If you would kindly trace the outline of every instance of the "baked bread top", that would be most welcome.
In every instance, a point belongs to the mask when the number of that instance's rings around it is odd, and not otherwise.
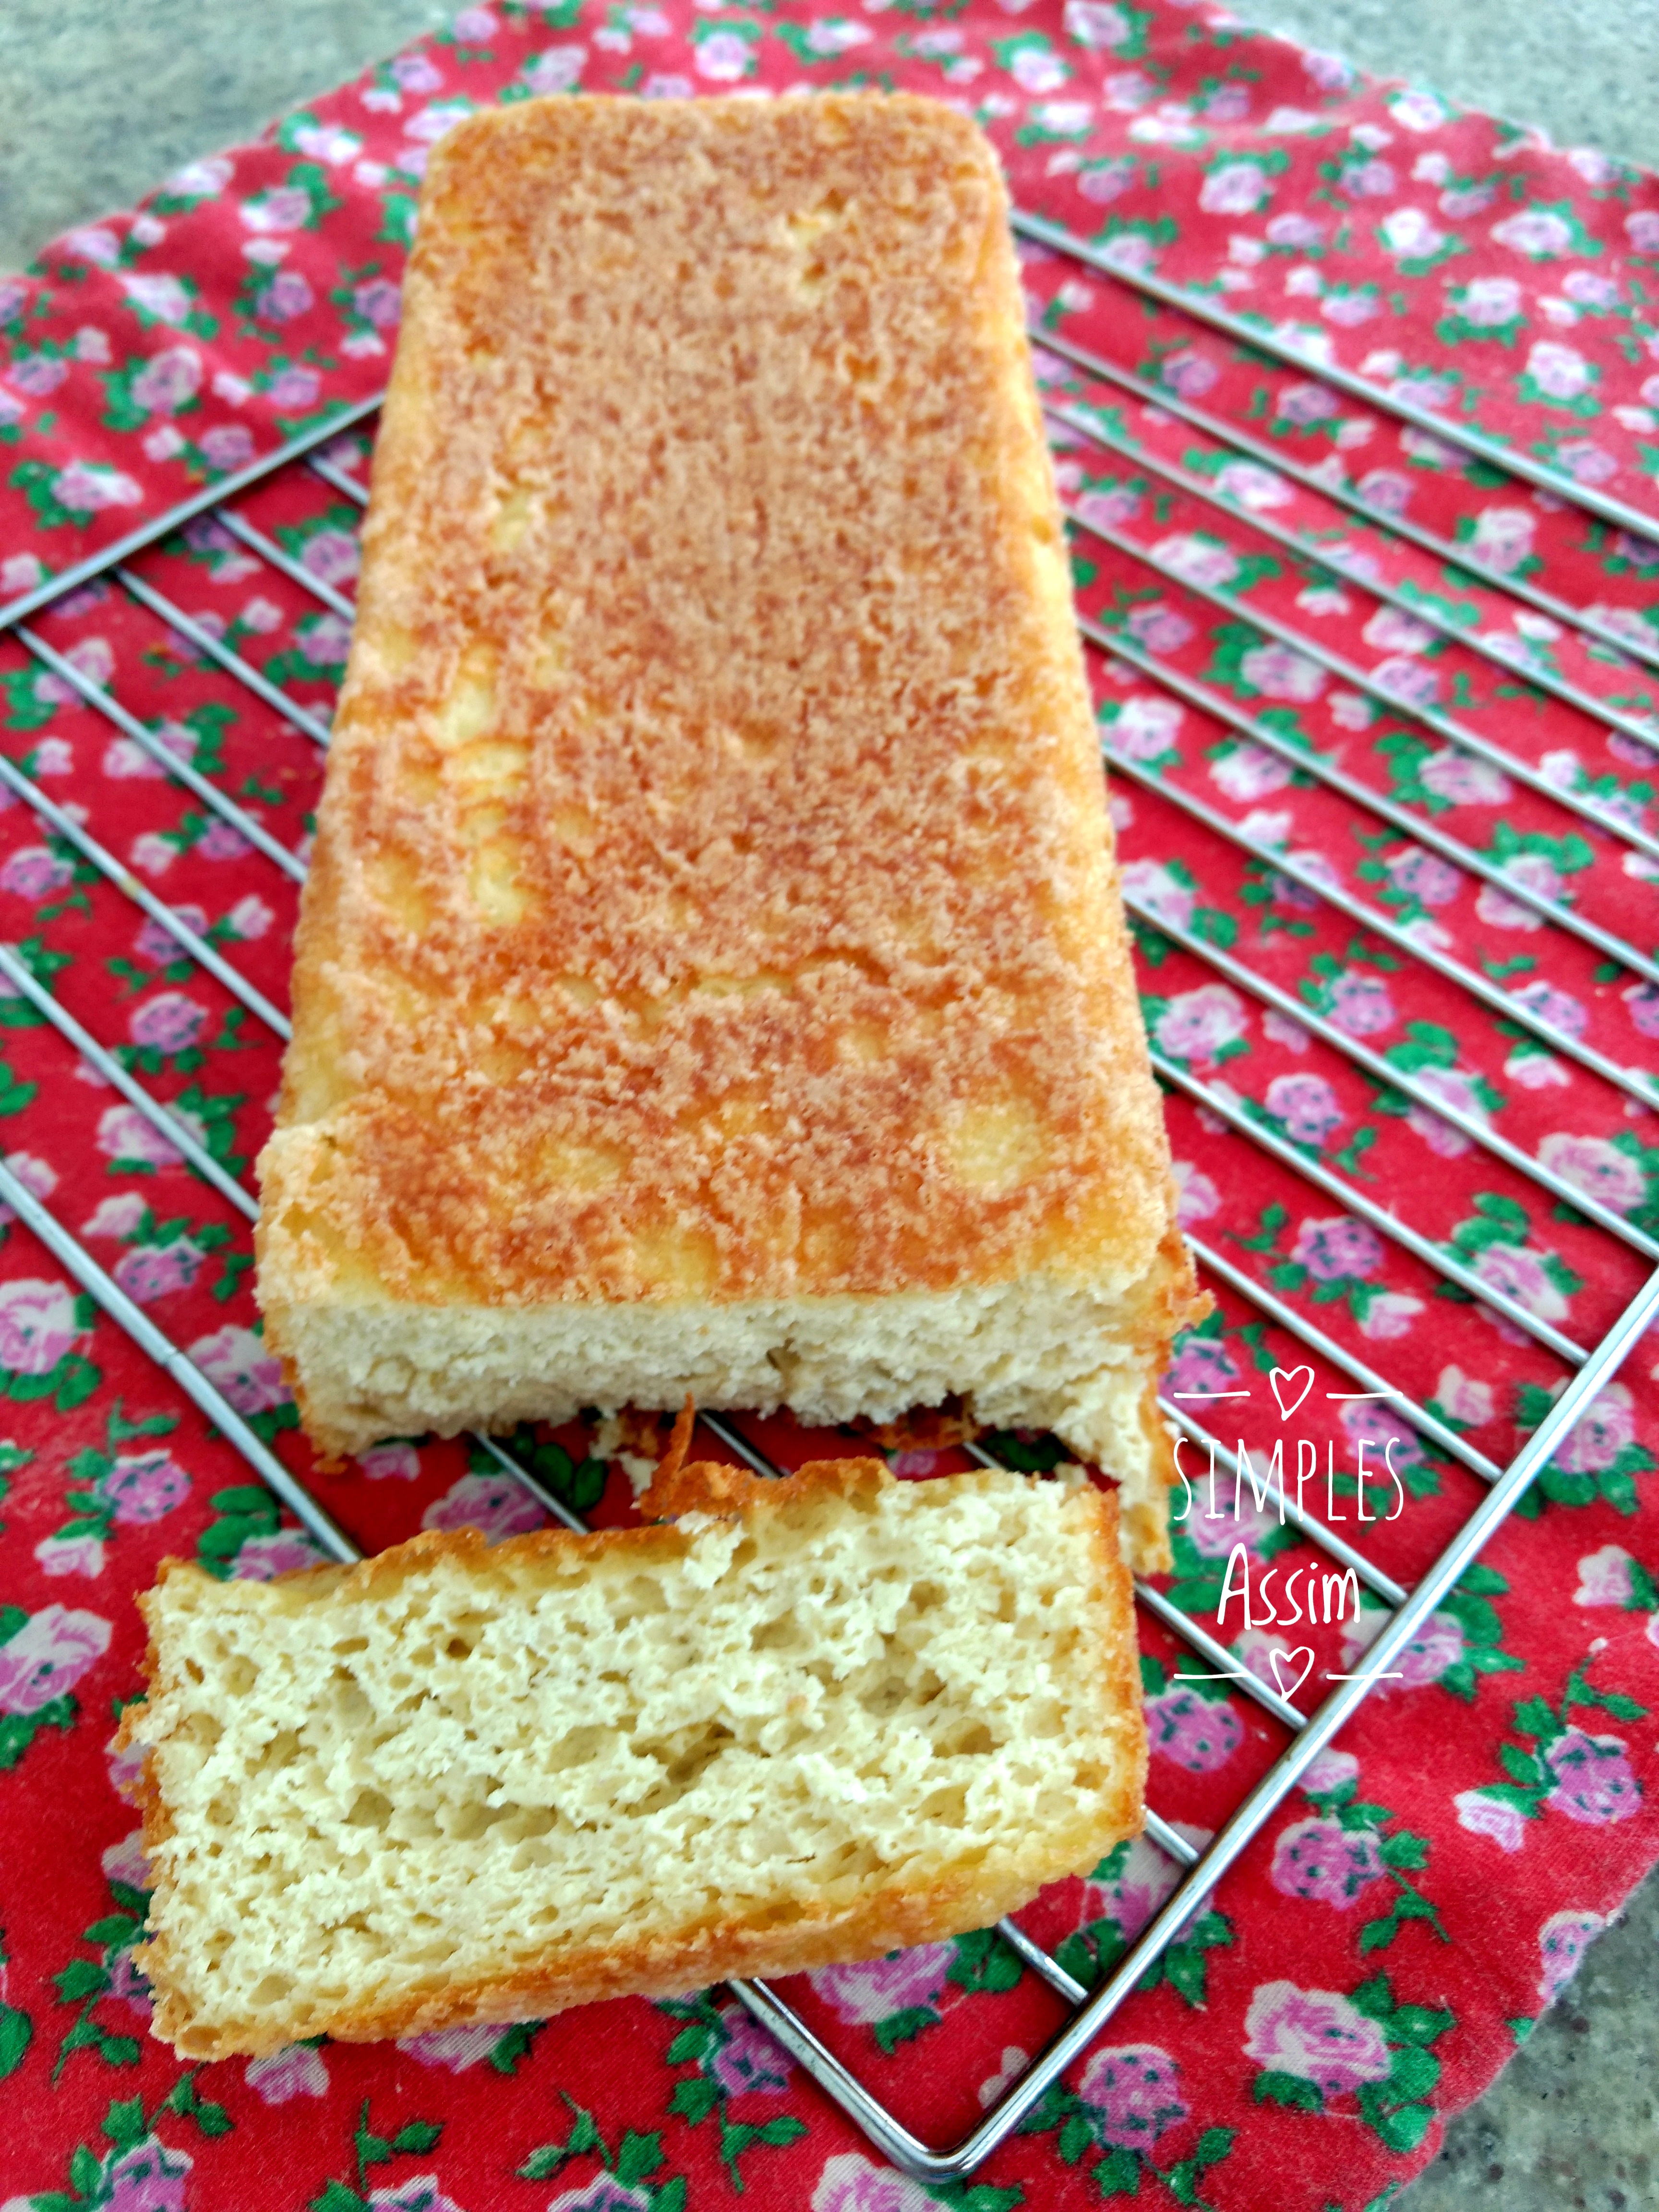
[[[989,145],[953,111],[915,98],[834,96],[762,104],[550,98],[466,119],[434,152],[374,472],[359,617],[298,936],[295,1036],[264,1181],[264,1285],[284,1300],[360,1293],[423,1303],[744,1298],[947,1289],[1044,1270],[1129,1288],[1152,1275],[1176,1304],[1190,1277],[1174,1243],[1166,1146],[1123,938],[1097,744],[1073,619],[1066,556],[1030,372],[1004,190]]]

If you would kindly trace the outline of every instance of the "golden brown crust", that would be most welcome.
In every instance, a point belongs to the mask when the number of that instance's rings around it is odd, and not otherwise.
[[[772,104],[553,99],[464,122],[434,153],[375,469],[359,617],[298,935],[295,1026],[276,1135],[262,1161],[261,1286],[278,1352],[286,1301],[366,1294],[429,1304],[819,1297],[1007,1281],[1035,1269],[1131,1285],[1149,1273],[1171,1220],[1164,1142],[1114,885],[1102,780],[995,160],[971,125],[933,102],[840,95]]]
[[[1111,1800],[1079,1818],[1073,1832],[1035,1838],[1020,1859],[908,1887],[897,1884],[841,1910],[805,1911],[788,1926],[756,1926],[729,1916],[667,1942],[598,1947],[539,1971],[501,1974],[451,1987],[433,1996],[343,2008],[328,2021],[328,2033],[343,2041],[376,2041],[460,2024],[531,2019],[623,1994],[665,1996],[739,1975],[779,1977],[985,1927],[1027,1902],[1043,1881],[1078,1869],[1143,1826],[1146,1753],[1131,1582],[1120,1554],[1115,1496],[1086,1486],[1078,1496],[1090,1516],[1093,1594],[1115,1626],[1100,1661],[1111,1705],[1136,1732],[1134,1749]],[[343,1591],[368,1592],[383,1577],[422,1571],[445,1559],[509,1565],[623,1547],[653,1558],[692,1540],[668,1524],[580,1534],[552,1528],[489,1547],[477,1529],[425,1533],[356,1565],[300,1569],[277,1579],[290,1585],[335,1581]],[[776,1480],[708,1462],[670,1469],[643,1501],[646,1511],[749,1516],[786,1511],[818,1497],[890,1485],[896,1480],[878,1459],[815,1462]],[[151,2032],[185,2057],[210,2061],[235,2054],[262,2055],[282,2045],[287,2032],[262,2022],[201,2028],[171,1969],[166,1930],[153,1931],[139,1959],[156,1995]],[[146,1850],[157,1849],[173,1828],[154,1777],[149,1753],[138,1790]],[[175,1575],[202,1576],[195,1564],[169,1558],[158,1569],[157,1587]],[[143,1663],[147,1688],[156,1688],[161,1662],[153,1636]],[[133,1720],[126,1717],[118,1741],[127,1742]],[[149,1620],[151,1592],[137,1601]]]

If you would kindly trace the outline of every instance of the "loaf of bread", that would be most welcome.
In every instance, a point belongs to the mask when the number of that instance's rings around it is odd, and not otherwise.
[[[997,163],[970,123],[914,98],[830,96],[762,104],[555,97],[466,118],[434,151],[374,468],[359,614],[298,933],[294,1039],[262,1176],[258,1297],[313,1440],[342,1455],[384,1436],[567,1419],[584,1405],[777,1408],[827,1425],[964,1396],[984,1423],[1048,1427],[1120,1480],[1132,1557],[1161,1563],[1170,1455],[1151,1388],[1193,1297],[1119,908],[1100,762]]]
[[[985,1926],[1139,1829],[1146,1756],[1129,1581],[1117,1553],[1115,1500],[1094,1488],[990,1472],[902,1484],[875,1460],[820,1462],[771,1484],[725,1468],[690,1467],[659,1483],[646,1504],[678,1521],[583,1536],[555,1530],[487,1547],[476,1531],[422,1535],[363,1564],[227,1583],[173,1560],[141,1602],[150,1632],[148,1699],[124,1717],[125,1741],[144,1747],[144,1838],[155,1877],[143,1969],[155,1988],[155,2033],[189,2057],[261,2053],[317,2033],[362,2041],[469,2022],[523,2020],[620,1993],[674,1994],[735,1974],[781,1975]]]

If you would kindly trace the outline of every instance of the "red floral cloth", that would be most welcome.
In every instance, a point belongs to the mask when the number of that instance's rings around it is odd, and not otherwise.
[[[683,2212],[733,2201],[817,2212],[1064,2207],[1134,2192],[1233,2212],[1378,2205],[1433,2151],[1440,2119],[1483,2088],[1659,1850],[1653,1347],[1650,1339],[1331,1753],[1087,2057],[969,2186],[931,2192],[896,2174],[721,1993],[186,2069],[147,2038],[132,1951],[145,1881],[115,1714],[137,1683],[131,1595],[164,1553],[268,1576],[308,1555],[234,1451],[15,1224],[0,1253],[0,2185],[20,2204],[125,2212]],[[1306,485],[1073,374],[1057,354],[1044,380],[1129,456],[1066,434],[1061,482],[1078,518],[1079,599],[1125,655],[1095,659],[1103,734],[1127,772],[1114,785],[1157,1048],[1210,1102],[1171,1096],[1187,1223],[1501,1464],[1566,1371],[1511,1320],[1443,1287],[1421,1260],[1247,1143],[1254,1122],[1409,1220],[1473,1279],[1592,1344],[1642,1274],[1638,1255],[1473,1141],[1481,1127],[1658,1232],[1655,1124],[1637,1093],[1659,1033],[1659,988],[1548,921],[1539,897],[1646,947],[1654,928],[1653,755],[1471,652],[1462,635],[1644,716],[1648,672],[1356,520]],[[902,85],[981,117],[1020,202],[1645,510],[1655,507],[1659,191],[1650,179],[1166,1],[466,8],[445,34],[287,118],[257,143],[188,165],[138,211],[76,232],[0,286],[0,594],[14,597],[386,379],[419,178],[430,143],[471,106],[579,86],[657,95]],[[1654,643],[1658,548],[1465,461],[1070,262],[1028,257],[1033,311],[1051,329]],[[292,1409],[254,1319],[245,1224],[18,998],[0,999],[6,1160],[303,1473]],[[241,1173],[258,1151],[277,1046],[240,1004],[24,804],[0,821],[0,927],[64,1005]],[[294,888],[13,636],[0,644],[7,750],[39,787],[283,1004]],[[953,2139],[1041,2048],[1061,2008],[992,1937],[967,1937],[789,1986],[804,2012],[904,2120]],[[84,675],[303,854],[320,758],[313,744],[107,578],[33,626]],[[1406,1582],[1481,1493],[1323,1361],[1290,1428],[1262,1373],[1302,1354],[1240,1295],[1179,1348],[1172,1387],[1251,1393],[1210,1411],[1231,1441],[1395,1449],[1364,1509],[1388,1520],[1344,1530]],[[137,572],[316,714],[326,714],[348,626],[209,521],[148,554]],[[1273,1761],[1284,1732],[1145,1623],[1152,1801],[1200,1838]],[[467,1519],[502,1533],[539,1517],[463,1446],[387,1443],[325,1488],[366,1545]],[[1175,1601],[1212,1626],[1233,1547],[1312,1608],[1310,1553],[1292,1528],[1204,1486],[1177,1540]],[[1024,1917],[1085,1980],[1120,1954],[1173,1880],[1142,1841]],[[356,504],[305,469],[242,508],[316,579],[349,587]],[[547,1480],[602,1521],[632,1510],[623,1443],[610,1431],[522,1438]],[[1248,1662],[1351,1665],[1381,1614],[1219,1631]],[[1307,888],[1324,883],[1514,996],[1484,1004]],[[1227,956],[1377,1055],[1368,1073],[1175,941]],[[1206,507],[1148,465],[1174,460],[1249,514],[1319,536],[1334,568]],[[1277,615],[1403,705],[1455,716],[1518,771],[1251,626]],[[1318,757],[1456,843],[1422,842],[1320,783]],[[962,1462],[927,1432],[896,1440],[906,1474]],[[1270,856],[1248,856],[1178,805],[1183,793]],[[1178,699],[1143,668],[1148,653],[1206,688]],[[815,1441],[783,1420],[759,1425],[780,1459]],[[1349,1474],[1306,1502],[1352,1522]]]

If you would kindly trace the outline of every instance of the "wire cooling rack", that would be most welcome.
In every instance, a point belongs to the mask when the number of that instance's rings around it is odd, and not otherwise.
[[[1408,1590],[1300,1504],[1285,1498],[1285,1518],[1389,1610],[1360,1673],[1341,1677],[1311,1715],[1248,1671],[1238,1686],[1290,1732],[1290,1744],[1203,1849],[1151,1809],[1146,1833],[1182,1871],[1176,1887],[1115,1967],[1091,1994],[1012,1920],[1000,1933],[1072,2010],[1065,2025],[963,2142],[937,2149],[917,2139],[764,1984],[734,1984],[737,1995],[895,2165],[927,2181],[967,2177],[1017,2128],[1064,2069],[1095,2039],[1448,1594],[1659,1311],[1659,1272],[1653,1273],[1599,1343],[1583,1345],[1469,1268],[1338,1172],[1251,1118],[1233,1093],[1153,1051],[1160,1079],[1553,1355],[1570,1372],[1547,1416],[1504,1468],[1206,1243],[1188,1238],[1203,1273],[1355,1384],[1352,1395],[1375,1395],[1489,1488],[1440,1557]],[[353,602],[254,523],[236,502],[290,472],[308,470],[355,509],[367,504],[352,433],[370,425],[378,398],[353,406],[0,609],[0,629],[292,882],[306,866],[260,820],[29,625],[28,617],[88,582],[106,580],[148,609],[234,692],[252,693],[320,750],[329,724],[136,570],[132,561],[204,517],[333,614],[349,620]],[[1050,389],[1048,405],[1057,442],[1114,455],[1217,510],[1232,525],[1334,574],[1659,757],[1659,725],[1525,657],[1522,641],[1472,630],[1379,579],[1340,544],[1310,541],[1115,428],[1098,408]],[[1257,358],[1284,365],[1620,529],[1646,538],[1653,520],[1551,467],[1233,316],[1222,305],[1123,264],[1042,218],[1016,212],[1016,233],[1159,307],[1208,325]],[[1385,515],[1331,472],[1309,470],[1250,431],[1042,327],[1032,337],[1084,389],[1121,395],[1188,424],[1227,453],[1248,459],[1599,647],[1659,670],[1659,643],[1651,646],[1403,516]],[[1126,630],[1082,620],[1087,647],[1151,681],[1415,842],[1646,981],[1659,981],[1659,965],[1638,947],[1489,861],[1417,811],[1388,799],[1210,688],[1169,667]],[[1305,862],[1254,842],[1244,830],[1108,740],[1102,752],[1117,775],[1159,794],[1197,824],[1540,1042],[1644,1104],[1659,1099],[1659,1086],[1561,1029],[1541,1011]],[[1647,1261],[1659,1259],[1659,1242],[1412,1073],[1400,1069],[1242,960],[1130,894],[1130,915],[1218,976],[1440,1120]],[[184,1391],[332,1558],[361,1557],[351,1539],[191,1360],[3,1164],[0,1195],[99,1304]],[[1659,841],[1594,795],[1565,789],[1504,746],[1433,706],[1415,706],[1300,629],[1239,605],[1249,624],[1650,860]],[[288,1019],[191,921],[139,881],[75,811],[58,805],[14,763],[0,757],[0,783],[212,976],[275,1038],[287,1040]],[[252,1194],[40,981],[17,950],[0,943],[0,985],[27,1001],[248,1223],[258,1214]],[[1073,525],[1183,591],[1224,608],[1231,596],[1106,523],[1073,514]],[[1138,1602],[1210,1668],[1236,1674],[1236,1656],[1156,1588],[1137,1582]],[[1237,1484],[1239,1462],[1183,1404],[1161,1400],[1167,1419]],[[544,1508],[574,1528],[584,1524],[494,1439],[474,1440]],[[759,1473],[780,1471],[741,1425],[705,1413],[707,1429]],[[993,1452],[972,1442],[969,1455],[994,1466]]]

